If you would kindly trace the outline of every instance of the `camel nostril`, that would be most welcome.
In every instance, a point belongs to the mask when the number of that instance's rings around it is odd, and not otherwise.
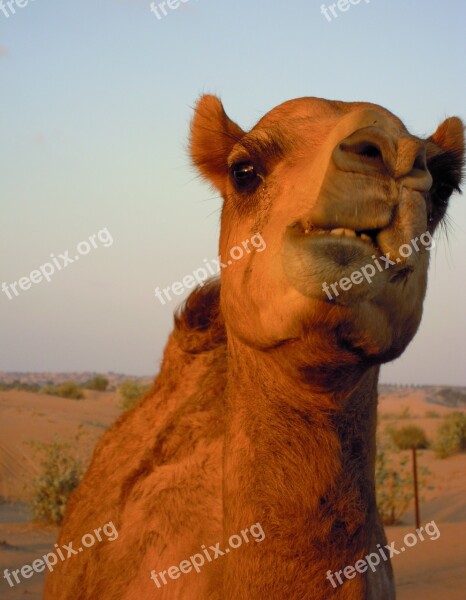
[[[417,155],[413,164],[413,169],[423,170],[423,171],[427,170],[425,152],[424,152]]]
[[[372,158],[382,158],[382,154],[379,148],[373,145],[369,144],[362,149],[360,154],[367,157]]]
[[[354,145],[346,144],[341,144],[340,147],[343,151],[350,152],[359,156],[375,159],[379,158],[382,159],[382,153],[379,147],[373,143],[369,142],[360,142]]]
[[[396,151],[394,142],[387,133],[379,128],[370,126],[360,129],[341,141],[336,147],[333,153],[333,159],[339,169],[349,172],[365,174],[387,173],[391,172],[395,161]]]

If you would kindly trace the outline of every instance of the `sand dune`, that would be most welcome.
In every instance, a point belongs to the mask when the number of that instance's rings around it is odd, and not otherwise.
[[[118,398],[116,393],[87,391],[83,400],[66,399],[47,395],[13,390],[0,393],[0,497],[7,499],[27,499],[27,485],[38,472],[38,460],[34,458],[34,451],[30,445],[31,441],[48,442],[54,439],[73,440],[81,424],[83,432],[80,455],[84,458],[89,454],[99,437],[114,420],[121,411],[117,406]]]

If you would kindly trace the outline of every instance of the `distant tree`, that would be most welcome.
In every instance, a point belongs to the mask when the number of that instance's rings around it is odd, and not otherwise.
[[[425,433],[423,429],[414,425],[408,425],[398,429],[394,428],[390,428],[388,432],[395,446],[400,450],[407,450],[412,448],[421,449],[427,449],[429,444]]]
[[[120,407],[127,410],[131,408],[137,404],[148,390],[150,389],[150,385],[145,385],[133,380],[125,380],[120,384],[119,388],[120,396],[121,396]]]
[[[100,375],[97,375],[85,383],[82,387],[86,389],[97,391],[105,391],[107,388],[109,383],[108,379]]]
[[[435,453],[438,458],[446,458],[462,451],[466,449],[466,415],[461,412],[455,412],[446,416],[439,428],[437,438],[434,447]]]
[[[51,395],[57,396],[65,398],[76,399],[80,399],[84,398],[84,394],[79,388],[74,381],[68,381],[58,385],[47,385],[43,387],[41,391],[46,394]]]

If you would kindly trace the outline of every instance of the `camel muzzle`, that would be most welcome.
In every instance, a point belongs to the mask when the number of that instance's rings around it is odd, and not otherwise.
[[[432,177],[427,168],[426,159],[426,147],[424,142],[406,134],[395,136],[378,126],[370,126],[359,129],[339,143],[333,152],[332,159],[336,166],[343,171],[365,175],[382,176],[394,179],[398,183],[417,191],[424,192],[429,191],[432,185]]]

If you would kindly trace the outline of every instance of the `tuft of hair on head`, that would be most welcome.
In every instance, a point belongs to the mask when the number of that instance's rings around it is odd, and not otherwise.
[[[194,354],[211,350],[226,342],[226,333],[224,321],[220,308],[220,283],[218,279],[210,279],[204,286],[195,288],[175,315],[175,321],[174,338],[183,351]]]

